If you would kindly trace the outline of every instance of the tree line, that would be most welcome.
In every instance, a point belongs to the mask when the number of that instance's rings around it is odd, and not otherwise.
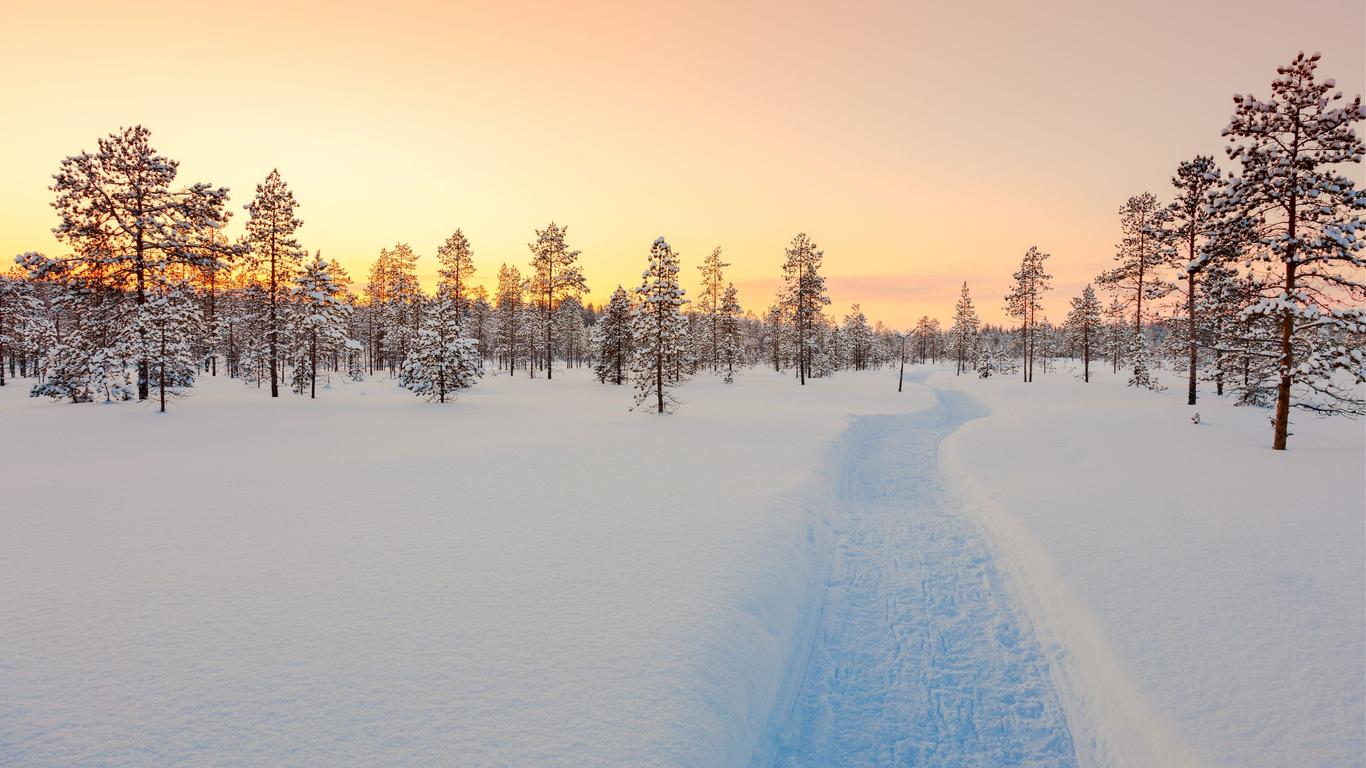
[[[948,329],[926,315],[904,334],[868,320],[856,304],[841,320],[829,316],[821,249],[803,232],[786,247],[782,287],[774,302],[759,314],[742,308],[719,246],[702,260],[700,294],[692,301],[679,284],[680,257],[662,236],[649,245],[641,285],[618,286],[601,308],[582,303],[589,288],[564,225],[535,230],[526,267],[501,263],[493,293],[477,284],[474,247],[459,228],[436,249],[439,283],[430,296],[417,283],[417,253],[405,242],[381,250],[358,293],[341,265],[302,248],[294,194],[276,170],[257,185],[242,236],[228,239],[228,189],[201,183],[177,187],[177,163],[153,150],[147,129],[136,125],[99,140],[97,149],[63,159],[53,184],[57,239],[71,251],[58,259],[26,252],[0,281],[0,376],[33,376],[32,394],[81,402],[157,398],[161,408],[201,376],[223,373],[278,396],[282,386],[315,398],[319,379],[363,377],[384,371],[417,394],[443,402],[491,370],[551,379],[557,366],[589,366],[602,383],[634,385],[636,407],[665,413],[677,406],[676,387],[703,370],[732,383],[739,371],[761,364],[792,373],[795,382],[905,361],[951,360],[959,374],[1019,374],[1026,383],[1064,357],[1079,360],[1081,381],[1090,381],[1093,359],[1127,371],[1130,385],[1157,389],[1159,368],[1181,369],[1192,406],[1202,380],[1244,404],[1272,407],[1273,447],[1285,448],[1292,406],[1326,414],[1363,414],[1360,385],[1366,378],[1362,219],[1366,198],[1339,169],[1363,159],[1363,144],[1352,127],[1365,116],[1359,96],[1346,102],[1333,81],[1315,78],[1319,55],[1300,55],[1277,71],[1268,100],[1237,94],[1227,128],[1229,172],[1205,154],[1177,164],[1166,201],[1145,191],[1122,205],[1114,264],[1072,299],[1064,321],[1054,326],[1044,312],[1049,254],[1033,246],[1025,252],[1003,304],[1014,328],[982,324],[965,282]]]

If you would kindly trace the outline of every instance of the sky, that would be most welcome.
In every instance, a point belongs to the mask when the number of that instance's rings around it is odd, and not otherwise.
[[[948,320],[961,282],[968,281],[984,318],[998,322],[1010,274],[1031,244],[1049,253],[1055,289],[1045,302],[1051,319],[1062,320],[1068,299],[1113,258],[1120,204],[1142,190],[1166,197],[1176,164],[1199,153],[1222,158],[1232,93],[1267,95],[1276,68],[1302,50],[1323,52],[1320,75],[1335,78],[1349,97],[1366,90],[1366,5],[1359,0],[1325,0],[1309,11],[1291,2],[1170,0],[1147,2],[717,2],[281,3],[39,2],[0,0],[0,147],[0,258],[32,249],[61,256],[48,186],[63,157],[95,148],[96,139],[129,124],[146,125],[158,151],[180,161],[181,180],[231,187],[232,233],[240,232],[255,185],[277,167],[300,201],[300,242],[362,277],[382,246],[413,245],[427,287],[435,284],[435,249],[458,226],[472,240],[480,282],[492,284],[503,261],[525,267],[535,230],[555,220],[579,250],[594,302],[638,282],[653,238],[663,234],[680,254],[691,290],[702,258],[720,245],[743,304],[758,313],[772,301],[787,242],[804,231],[823,249],[834,316],[842,317],[856,300],[870,317],[904,328],[923,314]]]

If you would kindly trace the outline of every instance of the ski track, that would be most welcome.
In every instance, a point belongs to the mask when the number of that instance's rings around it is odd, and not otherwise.
[[[960,393],[936,391],[940,404],[928,412],[903,416],[874,416],[855,419],[845,437],[847,453],[837,496],[840,518],[834,521],[835,553],[820,621],[805,666],[785,722],[775,723],[768,744],[758,752],[757,764],[783,766],[1076,766],[1073,743],[1051,675],[1032,626],[993,559],[993,552],[979,529],[959,513],[945,491],[938,469],[939,442],[963,423],[983,414],[973,401]]]

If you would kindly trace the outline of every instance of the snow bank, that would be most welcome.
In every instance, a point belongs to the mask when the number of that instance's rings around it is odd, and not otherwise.
[[[1184,405],[1184,393],[1132,391],[1107,373],[1086,385],[1064,373],[1041,374],[1028,386],[1013,377],[983,380],[940,373],[930,384],[964,390],[992,407],[991,417],[968,424],[944,442],[941,457],[950,482],[993,537],[1044,639],[1055,646],[1055,670],[1083,765],[1348,766],[1364,764],[1366,672],[1366,488],[1366,442],[1361,423],[1296,415],[1290,452],[1272,452],[1266,410],[1235,408],[1207,393],[1197,409]],[[1192,409],[1201,413],[1200,425],[1190,423]]]
[[[578,371],[557,373],[554,381],[490,377],[447,407],[423,403],[384,379],[334,386],[314,402],[288,395],[277,401],[235,382],[213,379],[163,417],[135,404],[74,406],[26,399],[21,381],[0,390],[6,500],[0,507],[0,692],[0,763],[121,765],[296,764],[744,765],[773,709],[792,693],[782,689],[788,664],[805,650],[830,545],[821,523],[829,496],[828,449],[853,414],[910,411],[933,403],[924,390],[895,391],[895,373],[850,374],[800,387],[786,377],[755,370],[730,388],[704,376],[680,391],[686,405],[674,417],[628,413],[629,387],[601,386]]]

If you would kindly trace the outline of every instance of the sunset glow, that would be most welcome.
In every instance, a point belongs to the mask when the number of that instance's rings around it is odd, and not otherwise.
[[[333,4],[283,10],[274,4],[141,4],[6,2],[0,52],[7,117],[0,126],[0,254],[37,250],[60,256],[47,186],[61,159],[124,125],[146,124],[159,151],[181,161],[181,179],[231,186],[234,235],[254,185],[277,166],[301,203],[301,242],[362,276],[380,248],[407,241],[421,254],[420,271],[429,289],[435,281],[435,247],[458,226],[470,236],[481,282],[491,284],[502,261],[525,265],[534,227],[567,223],[597,304],[620,282],[632,288],[653,237],[666,234],[683,259],[685,287],[696,286],[696,266],[716,244],[724,248],[744,306],[758,312],[771,300],[787,240],[804,230],[825,250],[835,317],[859,300],[869,316],[903,327],[924,313],[947,319],[960,281],[970,281],[985,320],[1001,321],[1000,300],[1013,265],[1031,244],[1051,253],[1056,289],[1047,300],[1053,316],[1113,255],[1118,206],[1143,189],[1164,195],[1175,164],[1197,153],[1220,155],[1233,92],[1263,92],[1276,67],[1301,47],[1324,50],[1324,66],[1349,94],[1363,91],[1362,3],[1334,0],[1323,15],[1341,21],[1326,27],[1308,14],[1284,15],[1263,2],[1240,5],[1238,31],[1212,32],[1225,10],[1167,0],[1124,9],[1085,2],[948,6],[924,3],[713,3]]]

